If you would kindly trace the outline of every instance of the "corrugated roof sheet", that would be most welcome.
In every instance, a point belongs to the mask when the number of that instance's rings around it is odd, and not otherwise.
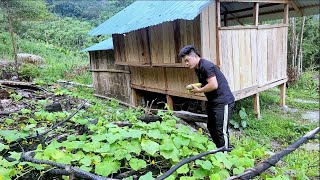
[[[110,39],[107,39],[99,43],[89,47],[81,51],[82,52],[94,51],[101,50],[108,50],[113,49],[113,43],[112,38],[108,38]]]
[[[137,1],[133,3],[97,27],[88,33],[95,36],[106,34],[120,34],[151,26],[163,23],[163,22],[172,21],[179,19],[191,20],[201,13],[204,8],[213,1],[208,0],[194,1],[184,1]]]

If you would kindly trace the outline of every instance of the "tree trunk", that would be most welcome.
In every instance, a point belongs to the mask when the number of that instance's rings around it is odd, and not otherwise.
[[[298,52],[299,52],[297,59],[298,61],[298,75],[299,77],[302,73],[302,63],[303,55],[302,57],[303,43],[303,36],[305,21],[305,16],[300,20],[302,21],[301,28],[300,36],[300,40],[299,44],[300,43]]]
[[[18,77],[18,68],[17,53],[16,43],[15,40],[13,27],[12,22],[13,24],[11,14],[9,8],[7,4],[5,4],[5,5],[7,9],[7,16],[9,28],[9,30],[12,42],[13,51],[14,55],[15,65],[16,74]]]

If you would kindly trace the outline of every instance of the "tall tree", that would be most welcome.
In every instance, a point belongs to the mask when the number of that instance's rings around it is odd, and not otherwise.
[[[16,72],[18,72],[17,53],[17,47],[15,39],[15,28],[14,28],[17,23],[26,20],[33,20],[40,19],[44,18],[48,16],[48,10],[44,1],[44,0],[23,1],[21,0],[0,0],[0,11],[4,12],[5,19],[7,20],[8,29],[10,33],[15,62]]]

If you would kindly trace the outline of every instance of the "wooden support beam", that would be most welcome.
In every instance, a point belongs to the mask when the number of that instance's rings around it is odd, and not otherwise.
[[[257,26],[258,26],[259,22],[259,3],[254,3],[253,15],[254,17],[254,25]]]
[[[304,15],[301,9],[296,5],[295,0],[291,0],[291,4],[295,11],[296,11],[301,15],[299,16],[304,16]],[[287,5],[288,5],[288,4],[287,3]]]
[[[280,106],[283,107],[285,106],[285,102],[286,88],[286,83],[284,83],[280,85]]]
[[[289,4],[285,4],[284,7],[284,11],[283,24],[288,24],[289,20],[288,21],[289,13]]]
[[[221,27],[221,23],[220,10],[220,2],[221,1],[217,0],[216,5],[216,12],[217,16],[215,17],[217,17],[217,21],[215,22],[217,22],[217,26],[218,28]]]
[[[168,107],[170,110],[174,110],[173,107],[173,101],[171,96],[170,95],[166,95],[167,103]]]
[[[257,119],[260,119],[261,117],[260,106],[259,93],[253,95],[254,97],[254,103],[253,101],[254,105],[254,112]]]
[[[220,66],[220,47],[219,43],[220,43],[219,29],[221,26],[220,8],[220,4],[219,0],[216,0],[216,58],[217,66],[221,67]]]
[[[247,8],[245,8],[231,11],[225,12],[228,14],[232,14],[242,12],[248,11],[252,11],[254,9],[251,7]],[[267,7],[277,6],[279,4],[267,4],[259,6],[259,10],[260,9]]]
[[[225,13],[224,16],[224,20],[223,18],[224,22],[224,27],[227,27],[228,25],[228,14]]]
[[[132,88],[131,89],[131,95],[132,93],[131,98],[132,96],[131,104],[136,107],[139,105],[139,95],[136,89]]]

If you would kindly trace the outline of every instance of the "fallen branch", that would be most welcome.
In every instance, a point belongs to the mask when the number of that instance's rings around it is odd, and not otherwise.
[[[175,116],[180,118],[188,122],[201,122],[206,123],[207,121],[207,115],[203,114],[191,113],[193,112],[185,111],[171,111]],[[158,111],[158,109],[151,109],[151,113],[152,112],[154,113]],[[169,110],[160,110],[166,112]]]
[[[44,160],[35,159],[31,157],[31,153],[33,153],[33,151],[28,151],[30,152],[22,153],[21,156],[20,160],[22,161],[31,162],[37,164],[44,164],[63,169],[65,171],[59,171],[65,173],[67,172],[70,176],[70,174],[74,174],[78,177],[87,178],[94,180],[114,180],[116,179],[108,178],[104,177],[93,174],[68,165],[54,162],[50,161]]]
[[[16,81],[6,81],[0,80],[0,85],[12,87],[16,87],[26,89],[41,90],[46,91],[46,90],[33,84],[33,83],[24,82]]]
[[[257,176],[272,166],[275,166],[278,161],[282,158],[298,148],[300,146],[307,141],[311,139],[315,136],[315,134],[319,133],[320,129],[318,126],[317,128],[309,132],[305,135],[283,150],[278,153],[275,154],[268,159],[262,162],[253,168],[248,169],[246,172],[237,176],[233,176],[229,178],[228,179],[228,180],[239,179],[243,179],[245,180],[250,179],[256,176]]]
[[[211,154],[214,154],[218,152],[224,151],[228,151],[228,152],[232,150],[233,149],[229,148],[222,147],[215,150],[213,150],[198,154],[194,156],[192,156],[188,158],[184,159],[177,164],[171,168],[166,172],[162,175],[159,177],[155,179],[158,180],[162,180],[168,177],[172,174],[179,168],[185,164],[195,160],[199,159],[204,156]]]
[[[93,87],[92,85],[87,85],[75,82],[69,81],[60,80],[56,81],[59,83],[70,84],[71,85],[82,86],[90,88],[94,88]]]

